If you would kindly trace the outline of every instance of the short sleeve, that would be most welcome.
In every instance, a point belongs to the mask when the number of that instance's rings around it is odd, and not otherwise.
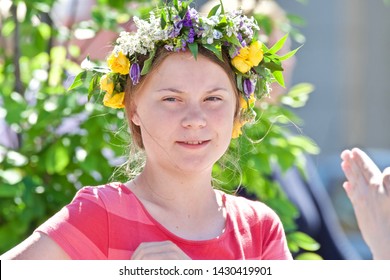
[[[109,231],[108,226],[108,217],[106,208],[102,200],[99,196],[99,189],[95,187],[85,187],[78,192],[70,204],[66,206],[35,230],[47,235],[52,239],[69,255],[71,259],[88,259],[92,260],[99,259],[107,259],[109,243],[108,240]]]
[[[262,260],[291,260],[292,258],[291,252],[289,251],[285,234],[284,229],[279,217],[277,215],[273,210],[269,209],[265,219],[264,220],[262,230],[263,241],[263,245]]]

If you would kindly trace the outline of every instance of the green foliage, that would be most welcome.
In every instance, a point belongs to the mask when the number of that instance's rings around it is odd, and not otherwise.
[[[47,18],[56,0],[37,0],[32,1],[14,1],[8,15],[0,18],[1,35],[0,58],[0,92],[3,103],[0,114],[20,138],[20,146],[14,149],[0,146],[0,253],[4,252],[25,238],[39,225],[71,200],[78,188],[82,186],[104,184],[111,179],[116,166],[123,161],[123,152],[126,148],[128,135],[124,127],[125,117],[122,111],[108,110],[93,98],[86,105],[88,93],[96,92],[94,88],[80,87],[84,82],[85,76],[74,59],[78,59],[79,47],[68,43],[75,31],[91,31],[95,34],[103,29],[113,29],[118,32],[118,25],[127,21],[133,15],[144,17],[155,4],[151,1],[132,1],[98,0],[92,12],[93,21],[87,21],[59,29]],[[297,232],[295,221],[299,214],[296,208],[288,199],[276,181],[270,180],[274,163],[284,171],[296,166],[304,176],[305,172],[303,154],[314,154],[318,152],[317,146],[309,139],[301,135],[295,135],[290,132],[291,124],[300,124],[300,119],[284,106],[261,103],[257,109],[258,122],[245,130],[245,134],[231,143],[229,154],[237,160],[228,157],[214,168],[214,173],[224,189],[234,191],[237,186],[245,186],[246,190],[273,208],[279,215],[286,229],[290,249],[294,252],[303,250],[311,252],[318,249],[318,244],[305,234]],[[310,84],[302,84],[293,87],[282,100],[285,106],[296,107],[304,106],[309,94],[313,89]],[[68,73],[76,74],[81,72],[69,92],[63,82],[69,80]],[[321,258],[314,253],[305,253],[297,257],[303,259]],[[27,8],[23,16],[15,17],[12,11],[23,10],[23,6]],[[65,124],[76,121],[77,126],[67,130]],[[257,19],[267,22],[267,18],[257,15]],[[192,52],[196,53],[196,46],[192,46]],[[276,47],[270,51],[277,52]],[[118,176],[116,180],[125,179]]]
[[[52,8],[54,1],[18,1],[18,6],[13,6],[16,10],[21,9],[24,4],[28,9],[24,18],[15,19],[10,12],[7,18],[2,18],[2,33],[7,43],[0,48],[0,64],[1,98],[3,102],[1,114],[13,131],[17,132],[20,140],[20,147],[13,149],[0,146],[0,252],[3,252],[18,243],[49,217],[70,201],[80,186],[103,184],[110,180],[116,164],[126,147],[127,131],[123,128],[125,121],[123,112],[107,111],[103,106],[92,101],[86,105],[86,93],[81,90],[68,92],[62,83],[70,78],[66,74],[80,71],[78,64],[69,60],[69,50],[75,46],[49,45],[56,33],[53,26],[42,21],[44,14]],[[19,46],[19,54],[6,46]],[[66,124],[76,122],[72,129],[66,129]],[[14,37],[17,26],[20,33],[15,41]],[[19,82],[23,85],[18,91],[14,85]],[[20,68],[20,75],[15,71],[17,63]],[[35,29],[32,23],[41,20]]]
[[[298,169],[304,181],[306,177],[305,155],[312,154],[317,154],[319,150],[316,144],[310,139],[302,135],[292,133],[289,126],[297,128],[301,121],[296,115],[284,106],[271,104],[267,102],[262,102],[256,108],[258,119],[256,123],[246,127],[242,136],[232,142],[229,152],[229,156],[214,167],[214,174],[221,188],[233,192],[237,191],[237,186],[241,186],[248,193],[253,195],[265,203],[277,212],[285,228],[290,250],[294,253],[315,251],[319,249],[319,244],[309,236],[301,232],[297,232],[297,227],[295,221],[299,216],[299,211],[289,200],[281,188],[278,182],[272,179],[273,171],[277,165],[283,173],[294,167]],[[295,108],[304,106],[309,94],[315,89],[309,84],[304,83],[293,86],[281,99],[282,104]],[[304,255],[297,254],[299,258],[321,258],[316,253]]]

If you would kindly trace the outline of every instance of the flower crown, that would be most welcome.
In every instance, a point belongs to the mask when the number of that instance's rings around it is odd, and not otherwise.
[[[89,84],[89,99],[94,92],[104,92],[103,105],[114,108],[123,108],[125,86],[129,77],[134,85],[138,84],[141,76],[146,75],[150,70],[157,49],[163,47],[169,51],[176,52],[189,50],[196,60],[199,47],[207,49],[223,60],[222,51],[226,51],[235,72],[237,87],[240,93],[240,112],[241,118],[234,124],[233,139],[241,135],[241,127],[247,122],[254,119],[255,115],[253,108],[256,100],[269,93],[271,83],[275,81],[284,86],[281,61],[293,56],[296,50],[290,52],[282,57],[275,53],[283,47],[287,35],[278,41],[272,48],[268,48],[256,38],[260,29],[253,17],[249,18],[243,14],[241,10],[225,12],[222,2],[211,9],[207,16],[202,16],[193,8],[188,5],[193,1],[182,1],[174,0],[172,4],[166,4],[161,8],[151,12],[148,21],[133,17],[137,29],[135,33],[121,32],[112,52],[107,59],[108,68],[93,66],[88,58],[82,64],[83,71],[76,77],[70,89],[80,86],[87,77],[86,71],[93,71]],[[147,60],[140,66],[139,56],[146,56]]]

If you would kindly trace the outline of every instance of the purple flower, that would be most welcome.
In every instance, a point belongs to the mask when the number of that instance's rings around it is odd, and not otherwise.
[[[198,11],[196,9],[192,8],[188,10],[187,13],[188,13],[190,18],[196,22],[200,21],[199,20],[199,18]]]
[[[231,57],[232,59],[237,56],[240,52],[240,49],[242,48],[238,48],[236,47],[234,51],[234,52]]]
[[[182,40],[181,50],[184,51],[186,51],[187,43],[185,40]]]
[[[199,20],[199,16],[197,11],[193,8],[189,9],[188,9],[184,17],[183,21],[183,25],[186,27],[191,27],[193,26],[193,22],[196,22],[196,24]]]
[[[188,38],[187,42],[189,43],[193,43],[195,39],[195,31],[192,27],[189,31]]]
[[[135,85],[139,83],[140,75],[140,67],[138,63],[133,63],[130,68],[130,77],[133,83],[133,85]]]
[[[181,18],[177,16],[175,19],[175,23],[174,21],[172,29],[169,33],[168,37],[171,38],[175,38],[180,35],[180,32],[183,27],[183,22],[182,20],[178,20]]]
[[[202,37],[205,32],[205,28],[201,27],[202,26],[197,26],[196,29],[196,36],[200,38]]]
[[[175,38],[180,35],[181,27],[180,28],[174,27],[173,28],[170,32],[168,36],[170,37],[168,38]]]
[[[171,45],[166,45],[164,46],[166,50],[170,51],[174,51],[174,47]]]
[[[169,34],[169,38],[175,38],[180,35],[180,32],[183,26],[183,21],[185,20],[180,20],[180,18],[181,17],[177,16],[175,17],[175,21],[173,25],[173,29],[171,30]]]
[[[252,93],[254,92],[255,88],[255,86],[251,79],[245,79],[243,83],[243,89],[246,97],[249,98]]]
[[[242,34],[240,33],[238,33],[237,36],[237,38],[240,42],[242,46],[242,47],[246,47],[247,46],[246,42],[243,38]]]
[[[181,21],[183,26],[186,27],[192,27],[193,25],[191,16],[190,11],[191,10],[187,10],[186,14],[185,15],[183,20]]]

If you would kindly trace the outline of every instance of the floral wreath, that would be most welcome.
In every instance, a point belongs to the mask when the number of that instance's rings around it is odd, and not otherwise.
[[[243,14],[241,10],[225,12],[222,2],[211,9],[207,16],[201,16],[194,8],[190,7],[191,0],[187,1],[174,0],[172,4],[166,4],[161,8],[151,12],[148,20],[143,20],[137,17],[132,18],[138,30],[132,33],[124,31],[120,33],[113,50],[107,59],[108,67],[93,66],[88,57],[81,65],[85,71],[78,74],[69,89],[73,89],[84,84],[85,79],[90,79],[88,92],[90,98],[93,93],[104,92],[103,104],[108,107],[115,108],[123,108],[126,83],[129,77],[134,85],[138,84],[141,76],[146,75],[150,70],[157,49],[162,46],[169,51],[176,52],[189,50],[196,60],[198,54],[198,50],[200,46],[209,50],[222,60],[222,51],[227,50],[231,64],[235,72],[237,87],[240,93],[240,120],[235,120],[232,138],[236,138],[241,135],[241,126],[255,118],[254,105],[255,101],[270,92],[270,84],[275,81],[284,87],[281,62],[294,55],[297,49],[282,56],[277,54],[287,38],[287,34],[270,49],[256,38],[260,29],[254,18],[249,18]],[[141,66],[138,59],[141,55],[149,57]],[[87,71],[92,71],[93,75],[87,75]]]

